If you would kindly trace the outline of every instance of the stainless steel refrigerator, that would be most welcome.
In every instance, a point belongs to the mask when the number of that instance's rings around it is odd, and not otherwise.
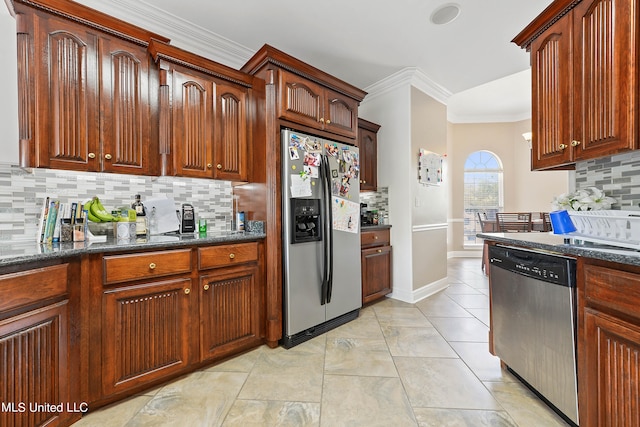
[[[287,349],[358,317],[362,299],[361,294],[359,175],[360,168],[358,148],[334,141],[313,136],[290,130],[282,130],[282,205],[283,230],[284,330],[282,344]]]

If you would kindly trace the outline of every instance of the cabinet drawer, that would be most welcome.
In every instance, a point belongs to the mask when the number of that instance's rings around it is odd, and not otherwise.
[[[123,255],[105,256],[103,260],[104,264],[104,283],[109,284],[142,279],[169,275],[183,273],[187,273],[191,271],[191,249],[183,249],[181,250],[175,250]]]
[[[0,312],[31,304],[50,298],[63,295],[67,292],[68,276],[68,263],[59,265],[29,270],[0,276]]]
[[[596,304],[600,306],[608,307],[619,312],[627,314],[636,318],[640,318],[638,311],[638,306],[640,306],[640,274],[622,271],[616,269],[591,265],[584,265],[585,289],[585,295],[588,305]]]
[[[390,245],[390,229],[383,229],[377,230],[361,231],[361,247],[378,246]]]
[[[229,245],[207,247],[198,249],[198,254],[199,270],[233,265],[257,261],[258,257],[258,252],[257,243],[245,243]]]

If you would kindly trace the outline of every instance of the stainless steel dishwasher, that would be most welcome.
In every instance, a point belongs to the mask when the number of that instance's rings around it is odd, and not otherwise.
[[[534,389],[568,421],[579,424],[577,394],[576,351],[576,312],[575,277],[576,263],[575,259],[558,255],[497,245],[489,248],[491,292],[491,304],[493,340],[495,354],[519,377]]]

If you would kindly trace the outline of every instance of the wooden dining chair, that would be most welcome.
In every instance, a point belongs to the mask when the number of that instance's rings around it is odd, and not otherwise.
[[[550,220],[550,216],[548,212],[541,212],[540,214],[543,221],[543,232],[548,232],[552,231],[551,221]]]
[[[500,213],[496,213],[497,224],[499,231],[507,233],[510,232],[528,232],[532,231],[532,226],[531,213]]]
[[[496,231],[495,221],[488,220],[485,213],[476,212],[480,226],[483,233]],[[489,263],[488,256],[488,243],[484,241],[483,246],[482,259],[482,263],[481,267],[483,272],[488,275],[488,267]]]

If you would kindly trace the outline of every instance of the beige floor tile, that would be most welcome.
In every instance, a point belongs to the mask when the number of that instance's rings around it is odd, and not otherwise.
[[[326,335],[327,338],[351,338],[374,339],[382,339],[383,337],[379,324],[375,316],[362,316],[352,321],[330,331]]]
[[[481,381],[505,381],[509,382],[518,381],[508,370],[501,368],[499,358],[489,353],[488,343],[460,342],[450,342],[451,346],[465,363]]]
[[[451,283],[444,291],[445,294],[450,295],[463,294],[476,295],[480,293],[477,289],[470,286],[464,283]]]
[[[467,308],[469,309],[465,309],[489,328],[490,322],[490,312],[488,308]]]
[[[452,348],[433,327],[420,327],[384,326],[383,331],[390,352],[392,356],[420,357],[449,357],[458,358],[457,354]]]
[[[462,307],[466,309],[480,308],[487,309],[489,308],[489,297],[483,294],[479,293],[474,295],[464,294],[449,294],[449,296],[453,301],[457,303]]]
[[[528,389],[521,382],[485,382],[485,385],[518,425],[518,427],[566,427],[568,424],[558,415],[540,400]]]
[[[457,318],[431,317],[430,320],[433,325],[444,338],[449,342],[454,341],[488,342],[488,327],[479,320],[474,317],[466,318]]]
[[[87,413],[84,417],[72,426],[77,427],[93,427],[97,426],[112,427],[118,427],[123,426],[154,397],[150,395],[137,395],[115,404]]]
[[[430,322],[420,310],[414,306],[409,308],[399,307],[374,307],[378,321],[381,326],[413,326],[422,327],[431,326]]]
[[[223,427],[315,427],[320,425],[320,403],[243,400],[237,400],[232,407],[224,420]]]
[[[384,339],[332,338],[328,340],[325,361],[325,374],[372,376],[397,377],[398,375],[395,365]]]
[[[216,371],[235,372],[250,372],[263,351],[269,351],[268,346],[262,346],[242,354],[221,363],[205,368],[203,370],[212,372]]]
[[[443,291],[428,298],[426,298],[416,303],[416,307],[429,319],[433,317],[473,317],[473,315],[468,312],[455,302]]]
[[[247,373],[223,372],[209,372],[199,371],[170,383],[163,387],[126,425],[130,427],[143,426],[220,426],[224,418],[234,402],[241,388],[247,377]]]
[[[449,408],[498,410],[502,409],[500,405],[462,360],[449,358],[419,358],[393,357],[412,406],[418,408]]]
[[[415,408],[414,411],[419,427],[518,427],[506,411],[463,410],[424,408]]]
[[[416,422],[410,405],[399,378],[371,377],[361,377],[326,375],[322,400],[321,415],[321,426],[326,427],[361,427],[417,426]]]
[[[274,400],[312,402],[320,402],[322,391],[322,382],[324,363],[324,353],[298,351],[298,348],[309,343],[304,343],[290,351],[279,348],[264,352],[253,368],[239,394],[239,399],[254,400]]]

